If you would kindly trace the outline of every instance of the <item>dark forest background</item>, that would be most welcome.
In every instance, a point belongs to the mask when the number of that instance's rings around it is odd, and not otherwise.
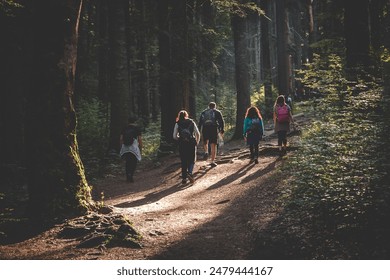
[[[314,143],[304,147],[316,147],[301,156],[317,155],[310,166],[298,164],[289,168],[300,178],[298,186],[315,186],[306,197],[320,198],[315,207],[330,209],[331,199],[348,196],[338,190],[348,183],[358,195],[370,193],[356,204],[379,205],[375,199],[381,198],[380,210],[374,207],[364,213],[388,210],[388,163],[388,121],[390,25],[389,0],[230,0],[71,0],[57,1],[47,0],[25,1],[1,0],[0,5],[0,150],[0,202],[3,222],[16,213],[25,212],[40,223],[78,214],[97,207],[91,195],[92,189],[88,180],[100,173],[119,150],[119,135],[129,116],[136,116],[144,134],[145,157],[152,159],[166,154],[175,149],[172,132],[177,112],[185,108],[196,121],[210,101],[215,101],[225,117],[228,139],[240,139],[245,111],[251,105],[258,105],[265,119],[270,119],[274,101],[278,94],[290,95],[296,104],[315,104],[306,107],[317,113],[318,121],[306,136]],[[327,167],[336,169],[334,177],[353,169],[361,172],[351,175],[337,187],[329,188],[329,182],[334,182],[328,173],[321,175]],[[356,156],[354,163],[338,162],[351,155]],[[338,151],[338,143],[352,143]],[[349,120],[341,126],[336,122],[341,119]],[[365,191],[374,182],[378,187]],[[325,183],[326,190],[317,191]],[[365,148],[355,152],[356,146]]]

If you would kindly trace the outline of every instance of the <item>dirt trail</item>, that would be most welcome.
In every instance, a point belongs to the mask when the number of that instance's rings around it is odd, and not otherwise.
[[[0,247],[0,259],[179,259],[250,259],[253,246],[253,228],[260,229],[264,227],[277,216],[280,211],[276,204],[280,186],[270,177],[283,161],[275,152],[276,138],[261,142],[261,154],[258,164],[249,164],[249,153],[242,140],[225,144],[218,157],[218,166],[212,169],[207,161],[197,160],[194,171],[195,183],[182,185],[180,177],[180,163],[178,155],[172,155],[163,159],[160,165],[153,168],[145,167],[137,170],[134,183],[126,183],[123,173],[115,174],[94,184],[96,193],[104,192],[106,204],[114,207],[115,212],[124,214],[133,222],[135,227],[143,236],[141,249],[131,249],[122,247],[83,249],[75,247],[75,241],[59,239],[55,236],[61,230],[61,224],[31,239],[18,243]]]
[[[135,250],[132,257],[138,259],[150,258],[211,259],[247,259],[252,244],[251,231],[249,225],[253,202],[248,204],[248,193],[252,190],[258,188],[266,188],[265,184],[268,174],[276,168],[277,158],[273,157],[262,157],[259,164],[249,164],[248,154],[238,150],[231,155],[221,156],[219,165],[213,169],[209,167],[208,162],[198,161],[194,173],[196,180],[194,184],[181,185],[178,159],[172,158],[169,168],[176,167],[174,172],[166,174],[158,185],[151,185],[142,190],[109,199],[107,203],[118,208],[121,213],[127,215],[144,237],[143,244],[143,249]]]

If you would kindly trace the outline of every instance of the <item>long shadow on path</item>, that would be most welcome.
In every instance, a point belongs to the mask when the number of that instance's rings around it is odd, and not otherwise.
[[[168,247],[163,251],[155,256],[151,256],[151,259],[199,259],[204,260],[211,259],[215,260],[230,259],[249,259],[253,257],[252,252],[254,241],[249,223],[253,214],[254,208],[258,208],[267,214],[267,211],[274,211],[272,205],[276,200],[277,195],[274,190],[276,182],[273,177],[271,172],[277,167],[275,166],[277,159],[268,165],[268,166],[252,175],[248,179],[244,178],[247,182],[256,179],[256,184],[248,185],[243,189],[243,193],[239,194],[237,199],[232,199],[227,207],[217,216],[212,220],[200,226],[188,234],[180,241]],[[224,180],[210,187],[217,188],[229,183],[245,175],[254,165],[243,167],[234,174]],[[218,201],[209,207],[217,207]]]

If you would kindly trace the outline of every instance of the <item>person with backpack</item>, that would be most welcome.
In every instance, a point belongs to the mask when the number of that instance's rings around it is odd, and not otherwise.
[[[136,118],[130,117],[128,121],[128,125],[122,130],[120,137],[120,141],[121,147],[120,154],[121,158],[125,160],[126,164],[125,165],[125,169],[126,177],[127,181],[131,183],[134,182],[133,176],[136,169],[137,163],[139,161],[141,161],[142,143],[142,139],[141,130],[137,127],[136,122]]]
[[[287,94],[283,97],[285,97],[285,101],[288,106],[289,106],[291,110],[291,114],[293,114],[293,102],[292,97],[288,94]]]
[[[276,100],[274,107],[274,111],[273,115],[274,121],[274,129],[278,136],[278,143],[280,155],[286,155],[287,138],[287,134],[290,130],[290,124],[294,125],[294,122],[290,107],[286,104],[285,99],[283,95],[279,95]]]
[[[259,143],[264,133],[264,126],[261,114],[258,108],[254,106],[252,106],[247,109],[244,121],[243,130],[243,135],[250,150],[250,163],[255,162],[255,164],[258,164],[259,148]]]
[[[217,150],[216,147],[218,140],[218,132],[223,138],[224,130],[224,120],[221,112],[216,109],[216,102],[210,102],[208,108],[202,112],[200,118],[199,122],[199,126],[201,129],[203,137],[203,141],[205,154],[204,155],[204,159],[208,159],[208,147],[210,143],[211,166],[214,167],[218,165],[215,162],[216,154]]]
[[[194,182],[193,171],[196,159],[196,149],[200,139],[200,133],[197,126],[193,120],[189,118],[187,111],[181,110],[178,114],[174,128],[173,134],[173,138],[179,142],[179,151],[181,163],[182,179],[182,184],[186,183],[188,178],[192,184]]]

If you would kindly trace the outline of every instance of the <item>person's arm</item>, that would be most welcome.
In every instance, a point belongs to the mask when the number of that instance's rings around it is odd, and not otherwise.
[[[277,109],[276,106],[278,105],[274,106],[273,111],[273,119],[275,124],[277,120],[277,111],[276,113]]]
[[[260,123],[261,135],[264,135],[264,124],[263,119],[260,119]]]
[[[179,124],[175,123],[173,134],[173,138],[174,140],[178,140],[179,139],[178,136],[178,125]]]
[[[123,144],[123,142],[124,138],[123,140],[124,130],[122,130],[120,136],[120,140],[119,138],[120,142],[120,146],[124,145]]]
[[[244,119],[243,130],[243,134],[244,140],[246,138],[247,124],[247,118]]]
[[[142,153],[143,144],[142,141],[142,135],[140,134],[137,138],[140,151]]]
[[[198,128],[196,124],[195,123],[194,121],[194,132],[197,145],[198,143],[199,145],[200,137],[200,133]]]
[[[289,115],[290,121],[292,125],[295,125],[292,113],[291,107],[289,105]]]
[[[200,118],[198,124],[199,127],[198,127],[200,131],[202,129],[204,116],[203,111],[200,116]]]
[[[223,136],[224,132],[224,120],[221,112],[220,111],[216,111],[218,117],[217,121],[218,119],[218,125],[219,131]]]

